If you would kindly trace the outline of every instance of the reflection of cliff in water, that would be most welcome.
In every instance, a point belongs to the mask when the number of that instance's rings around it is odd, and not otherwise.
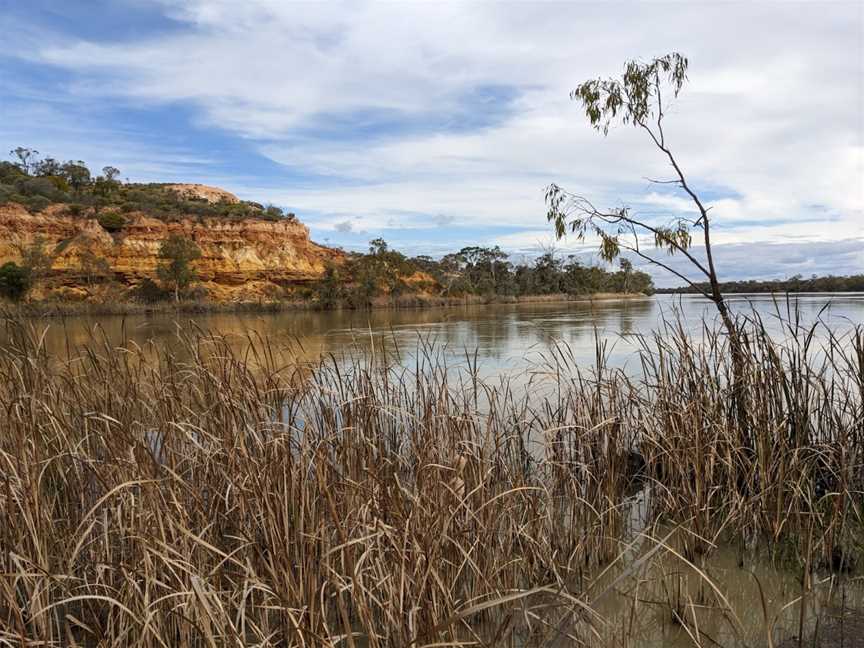
[[[713,306],[706,300],[691,296],[661,296],[653,298],[583,302],[477,305],[443,308],[358,311],[294,311],[260,314],[153,315],[50,318],[31,321],[40,334],[48,326],[44,339],[49,352],[64,358],[67,350],[92,344],[95,336],[111,346],[144,347],[149,343],[176,352],[180,361],[184,352],[179,337],[196,329],[224,336],[238,353],[249,349],[251,341],[267,339],[271,349],[286,365],[316,364],[322,356],[349,357],[367,356],[374,346],[376,363],[399,364],[411,369],[429,348],[449,366],[473,364],[476,353],[478,371],[484,377],[533,369],[543,362],[551,348],[566,348],[567,365],[592,366],[596,360],[596,340],[604,344],[608,365],[621,367],[633,357],[637,334],[647,334],[661,327],[663,318],[678,319],[698,340],[704,317],[712,322]],[[851,323],[864,320],[864,295],[796,296],[803,323],[824,319],[838,335],[850,329]],[[747,314],[754,307],[769,328],[775,326],[777,304],[770,295],[735,300],[735,311]],[[0,329],[0,346],[4,334]]]

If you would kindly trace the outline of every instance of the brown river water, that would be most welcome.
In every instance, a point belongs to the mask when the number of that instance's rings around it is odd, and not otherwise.
[[[278,348],[286,348],[298,360],[313,362],[326,355],[340,356],[387,349],[393,361],[411,368],[422,349],[434,348],[441,359],[455,365],[475,360],[481,376],[488,379],[504,374],[515,375],[543,364],[553,347],[566,347],[568,362],[585,367],[596,363],[597,341],[603,342],[608,365],[624,368],[633,363],[639,335],[649,335],[665,321],[679,321],[698,340],[704,321],[716,326],[714,306],[698,296],[660,295],[638,299],[585,302],[473,305],[441,308],[361,311],[301,311],[260,314],[203,314],[189,315],[79,316],[38,320],[35,325],[45,329],[45,340],[50,351],[63,354],[65,347],[87,344],[95,334],[106,336],[112,345],[153,342],[160,346],[177,347],[178,334],[189,332],[195,327],[229,337],[242,349],[249,335],[266,337]],[[830,328],[837,336],[847,334],[855,325],[864,323],[864,293],[804,294],[787,299],[782,295],[732,295],[729,299],[733,312],[750,317],[758,313],[766,327],[780,339],[790,334],[783,323],[796,309],[803,327],[820,320],[827,328],[817,328],[817,337]]]

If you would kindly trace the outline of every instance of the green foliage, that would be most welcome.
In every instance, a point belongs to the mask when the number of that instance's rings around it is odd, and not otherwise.
[[[15,164],[25,175],[29,175],[37,168],[39,152],[37,150],[19,146],[9,152],[10,156],[18,160]]]
[[[43,196],[50,199],[55,200],[62,198],[62,191],[58,190],[56,184],[50,179],[46,177],[39,177],[29,178],[29,177],[20,181],[17,185],[18,191],[25,196]]]
[[[83,161],[69,161],[62,166],[62,172],[64,177],[75,192],[79,192],[91,183],[91,175],[89,170]]]
[[[209,203],[205,199],[185,197],[159,183],[146,184],[124,183],[119,180],[120,170],[109,165],[102,169],[102,174],[94,178],[84,162],[71,160],[64,162],[48,157],[40,160],[38,151],[19,147],[9,153],[16,162],[0,162],[0,203],[17,202],[35,212],[57,203],[77,203],[82,209],[93,208],[96,212],[105,207],[113,207],[125,213],[138,212],[166,221],[171,221],[189,215],[205,218],[209,217],[236,220],[255,218],[270,220],[297,220],[293,213],[284,213],[282,209],[272,205],[265,206],[251,201]]]
[[[556,294],[587,295],[599,292],[622,293],[626,292],[650,294],[654,292],[653,280],[647,273],[635,270],[628,259],[622,257],[619,271],[612,272],[599,267],[582,265],[574,255],[561,260],[552,252],[547,252],[530,263],[511,264],[508,255],[497,247],[489,248],[470,246],[436,260],[428,256],[420,256],[409,259],[391,249],[383,239],[371,240],[368,254],[352,254],[344,264],[329,266],[315,288],[315,296],[322,306],[331,307],[341,303],[356,308],[368,307],[377,296],[397,296],[408,290],[407,277],[419,272],[429,275],[448,296],[472,295],[500,297]]]
[[[157,274],[160,280],[172,287],[176,301],[179,300],[180,292],[185,289],[196,280],[196,274],[191,264],[201,257],[201,252],[197,245],[190,239],[173,233],[161,245],[159,251],[159,257],[162,261],[157,269]]]
[[[667,143],[663,125],[665,113],[664,100],[677,97],[687,79],[688,60],[680,54],[672,53],[646,62],[628,61],[620,78],[594,79],[581,83],[571,94],[571,98],[581,103],[588,121],[593,128],[607,135],[611,124],[615,122],[636,127],[642,130],[674,170],[673,179],[653,181],[682,190],[692,202],[698,217],[694,219],[674,215],[662,224],[653,217],[643,218],[626,207],[598,209],[587,198],[567,191],[553,182],[546,190],[547,216],[559,240],[569,232],[581,241],[590,236],[598,240],[600,257],[610,262],[626,251],[679,277],[693,287],[697,283],[644,248],[644,239],[653,239],[655,249],[684,256],[701,278],[707,279],[710,290],[702,293],[715,302],[729,332],[734,337],[732,323],[720,292],[711,249],[709,211],[691,187]],[[693,230],[700,230],[704,242],[705,262],[701,261],[690,252]],[[733,341],[738,353],[741,349]]]
[[[62,176],[63,172],[63,166],[61,162],[51,157],[47,157],[37,163],[35,166],[34,174],[38,176]]]
[[[169,298],[170,293],[149,278],[145,278],[132,292],[133,298],[145,304],[154,304],[160,302],[165,301]]]
[[[6,262],[0,269],[0,296],[11,301],[19,301],[23,299],[32,286],[32,276],[28,269],[20,266],[13,262]]]
[[[262,217],[268,220],[282,220],[284,216],[282,209],[274,205],[268,205],[263,212]]]
[[[46,197],[37,195],[21,200],[22,204],[32,213],[36,213],[42,211],[51,205],[52,201]]]
[[[321,279],[316,285],[315,296],[320,304],[326,308],[331,308],[337,305],[343,297],[342,289],[343,279],[337,266],[333,264],[329,264],[325,269]]]
[[[645,63],[631,61],[627,62],[621,79],[596,79],[583,82],[571,94],[571,98],[581,102],[587,118],[591,126],[607,135],[611,123],[618,117],[624,125],[642,126],[648,121],[658,116],[662,110],[662,87],[667,84],[673,97],[677,97],[687,77],[688,59],[677,53],[672,53]]]
[[[16,165],[10,162],[2,161],[0,164],[0,183],[8,185],[14,184],[17,181],[28,176]]]
[[[99,214],[97,218],[98,223],[107,231],[113,233],[121,230],[126,224],[126,219],[122,214],[114,210],[109,210]]]

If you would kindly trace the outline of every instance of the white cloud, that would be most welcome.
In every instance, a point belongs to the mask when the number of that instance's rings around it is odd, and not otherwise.
[[[691,84],[670,108],[666,133],[693,185],[711,190],[718,243],[841,241],[864,238],[864,108],[862,36],[864,20],[860,3],[639,4],[559,3],[286,3],[278,1],[163,0],[157,5],[186,28],[163,36],[121,43],[62,40],[22,54],[78,74],[72,93],[155,104],[191,103],[201,122],[246,137],[263,154],[295,170],[334,177],[302,189],[278,190],[269,185],[228,187],[303,212],[323,214],[312,224],[323,230],[380,230],[423,226],[422,212],[463,225],[537,228],[496,239],[503,245],[521,246],[546,227],[541,189],[553,180],[611,206],[625,200],[657,218],[691,210],[687,199],[660,193],[644,179],[669,177],[668,165],[633,128],[616,128],[604,139],[588,127],[567,92],[583,78],[618,73],[624,60],[679,50],[691,57]],[[370,115],[392,115],[395,125],[361,138],[351,130]],[[512,89],[514,97],[489,104],[467,99],[477,88]]]

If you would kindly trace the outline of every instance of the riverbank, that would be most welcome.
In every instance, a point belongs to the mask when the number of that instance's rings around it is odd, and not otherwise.
[[[163,314],[192,315],[196,314],[275,313],[299,311],[365,310],[352,308],[346,303],[326,305],[314,300],[221,302],[192,300],[181,300],[180,302],[166,301],[153,304],[134,302],[95,303],[76,301],[33,301],[15,304],[7,303],[3,307],[8,314],[28,318],[87,316],[117,316]],[[481,296],[471,295],[456,297],[417,295],[401,296],[395,299],[377,298],[368,306],[367,310],[442,308],[484,305],[577,303],[643,300],[651,297],[641,293],[597,293],[589,295],[569,295],[563,294],[510,296]]]

